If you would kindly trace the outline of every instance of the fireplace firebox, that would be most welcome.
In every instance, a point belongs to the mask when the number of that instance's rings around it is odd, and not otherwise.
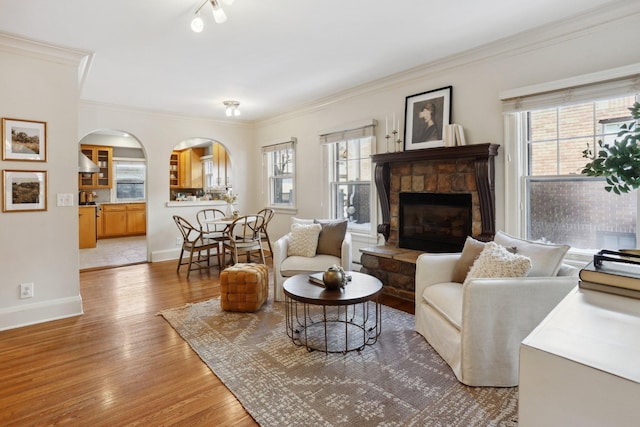
[[[399,248],[413,249],[428,252],[461,252],[467,235],[471,235],[472,229],[472,197],[470,193],[456,194],[405,192],[400,192],[399,197],[399,240],[398,244]]]

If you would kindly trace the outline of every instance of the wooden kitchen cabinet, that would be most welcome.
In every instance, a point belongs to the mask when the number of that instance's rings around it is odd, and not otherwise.
[[[170,160],[169,174],[170,178],[170,187],[173,188],[179,187],[179,152],[174,151],[171,155]]]
[[[127,204],[102,204],[102,232],[98,234],[102,237],[121,237],[139,235],[146,235],[146,203],[129,203]]]
[[[143,203],[133,203],[127,205],[127,224],[126,229],[128,235],[146,235],[146,205]]]
[[[90,159],[100,168],[100,172],[91,174],[85,173],[79,173],[79,190],[94,189],[110,189],[112,186],[112,147],[86,145],[82,144],[80,148],[82,153],[86,155]]]
[[[79,214],[79,249],[91,248],[95,248],[97,236],[96,231],[96,206],[78,206]]]
[[[204,148],[188,148],[190,149],[183,150],[179,152],[179,165],[178,169],[179,187],[184,188],[202,188],[203,184],[201,158],[204,154]]]

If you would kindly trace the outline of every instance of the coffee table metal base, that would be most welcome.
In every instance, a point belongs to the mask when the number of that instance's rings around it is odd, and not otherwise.
[[[368,345],[375,344],[381,332],[381,305],[376,301],[367,301],[360,303],[342,306],[311,304],[297,301],[285,296],[285,310],[288,335],[296,345],[305,347],[309,351],[317,350],[327,353],[340,353],[345,354],[352,351],[361,351]]]

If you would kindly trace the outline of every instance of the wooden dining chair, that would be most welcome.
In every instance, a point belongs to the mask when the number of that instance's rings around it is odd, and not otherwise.
[[[247,262],[250,263],[252,253],[258,252],[263,264],[266,264],[264,252],[262,247],[260,231],[262,228],[265,220],[263,215],[246,215],[238,218],[231,223],[227,231],[227,237],[223,242],[223,250],[226,259],[227,250],[231,254],[234,264],[239,263],[239,256],[244,255],[247,257]]]
[[[204,237],[214,239],[220,241],[227,237],[225,233],[227,225],[214,224],[208,221],[225,218],[225,214],[222,210],[210,208],[199,210],[196,214],[196,219],[200,227],[200,230],[204,233]]]
[[[260,236],[262,241],[266,240],[269,250],[269,256],[273,257],[273,253],[271,243],[267,229],[269,223],[275,214],[275,210],[270,208],[265,208],[261,210],[256,214],[264,216],[264,222],[262,227],[260,231]]]
[[[190,224],[187,220],[180,216],[174,214],[173,218],[182,236],[182,245],[177,270],[178,273],[182,265],[188,265],[188,270],[187,277],[188,279],[192,270],[197,270],[208,269],[212,266],[210,262],[211,255],[211,251],[215,251],[218,263],[218,269],[221,270],[222,266],[221,262],[220,243],[219,241],[205,237],[205,234],[199,229]],[[183,257],[185,252],[189,252],[189,260],[183,262]]]

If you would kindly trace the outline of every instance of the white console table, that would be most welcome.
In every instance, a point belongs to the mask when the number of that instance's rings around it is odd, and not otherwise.
[[[629,298],[595,291],[583,290],[576,287],[560,303],[522,343],[520,351],[519,390],[519,427],[539,426],[640,426],[640,299]]]

